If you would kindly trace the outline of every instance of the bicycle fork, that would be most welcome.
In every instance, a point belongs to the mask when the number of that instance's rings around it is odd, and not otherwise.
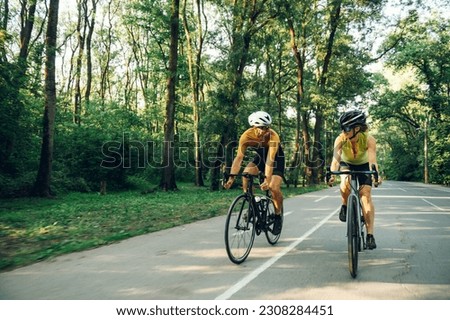
[[[366,240],[364,231],[365,225],[362,208],[362,204],[359,197],[356,195],[354,195],[354,200],[352,198],[351,201],[357,201],[356,202],[355,209],[357,210],[356,214],[356,218],[357,236],[359,240],[358,243],[358,251],[360,252],[363,250],[367,249]],[[353,181],[351,181],[351,187],[354,191],[355,193],[358,192],[357,184]],[[350,199],[352,195],[353,194],[349,195],[349,199]],[[347,238],[348,237],[352,235],[347,234]],[[348,220],[351,217],[347,217]]]

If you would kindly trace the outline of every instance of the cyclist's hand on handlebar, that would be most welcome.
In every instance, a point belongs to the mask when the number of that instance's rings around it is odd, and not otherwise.
[[[375,187],[377,187],[382,184],[382,179],[380,173],[380,171],[378,165],[379,164],[373,163],[370,165],[371,170],[376,171],[376,174],[372,175],[372,180]]]
[[[269,188],[269,183],[266,181],[264,181],[260,186],[261,190],[264,191],[268,190]]]
[[[223,184],[223,187],[226,189],[228,189],[233,185],[234,181],[234,177],[230,177],[227,182]]]
[[[327,182],[328,186],[331,187],[332,187],[335,181],[335,175],[331,175]]]
[[[377,187],[381,185],[382,184],[382,180],[381,176],[378,176],[378,180],[376,182],[374,177],[373,179],[374,181],[374,186]]]

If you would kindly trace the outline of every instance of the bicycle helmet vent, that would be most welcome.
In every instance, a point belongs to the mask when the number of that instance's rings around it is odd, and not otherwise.
[[[362,111],[356,110],[350,110],[352,111],[348,111],[341,115],[339,119],[341,129],[347,132],[351,131],[353,128],[359,125],[366,125],[366,116]]]
[[[270,115],[266,112],[262,111],[258,111],[253,113],[248,117],[248,121],[250,125],[250,126],[254,126],[259,127],[268,126],[272,123],[272,119]]]

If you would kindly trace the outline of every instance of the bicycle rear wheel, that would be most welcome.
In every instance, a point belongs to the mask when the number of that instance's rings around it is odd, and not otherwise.
[[[274,204],[272,199],[268,198],[263,201],[267,201],[266,224],[265,234],[268,242],[272,245],[276,244],[281,236],[281,231],[279,234],[275,235],[273,234],[273,230],[275,213],[275,209]],[[281,214],[281,222],[283,226],[283,211]]]
[[[226,250],[229,258],[233,263],[240,264],[247,258],[252,248],[256,232],[254,225],[255,220],[253,207],[246,195],[239,195],[233,202],[229,209],[225,226],[225,240]]]
[[[349,272],[354,279],[357,275],[358,263],[358,254],[360,246],[359,235],[359,228],[357,216],[358,212],[358,202],[355,196],[350,195],[348,200],[347,209],[347,221],[348,253]]]

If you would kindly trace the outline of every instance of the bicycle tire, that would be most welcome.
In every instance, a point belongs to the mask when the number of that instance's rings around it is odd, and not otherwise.
[[[279,234],[275,235],[273,234],[273,230],[275,211],[275,207],[272,199],[271,198],[268,198],[263,200],[268,202],[264,205],[267,205],[266,220],[266,225],[265,232],[266,238],[269,244],[274,245],[277,243],[280,238],[281,234],[281,231]],[[283,211],[281,214],[281,224],[283,227]]]
[[[352,277],[356,279],[358,268],[358,263],[359,241],[359,227],[357,221],[359,220],[357,219],[358,209],[357,210],[358,203],[355,195],[350,195],[348,200],[347,209],[347,226],[348,248],[348,256],[349,270]]]
[[[234,264],[239,264],[245,261],[251,251],[255,237],[256,231],[254,224],[255,219],[253,206],[246,195],[240,195],[234,200],[229,209],[225,225],[225,244],[228,257]]]

